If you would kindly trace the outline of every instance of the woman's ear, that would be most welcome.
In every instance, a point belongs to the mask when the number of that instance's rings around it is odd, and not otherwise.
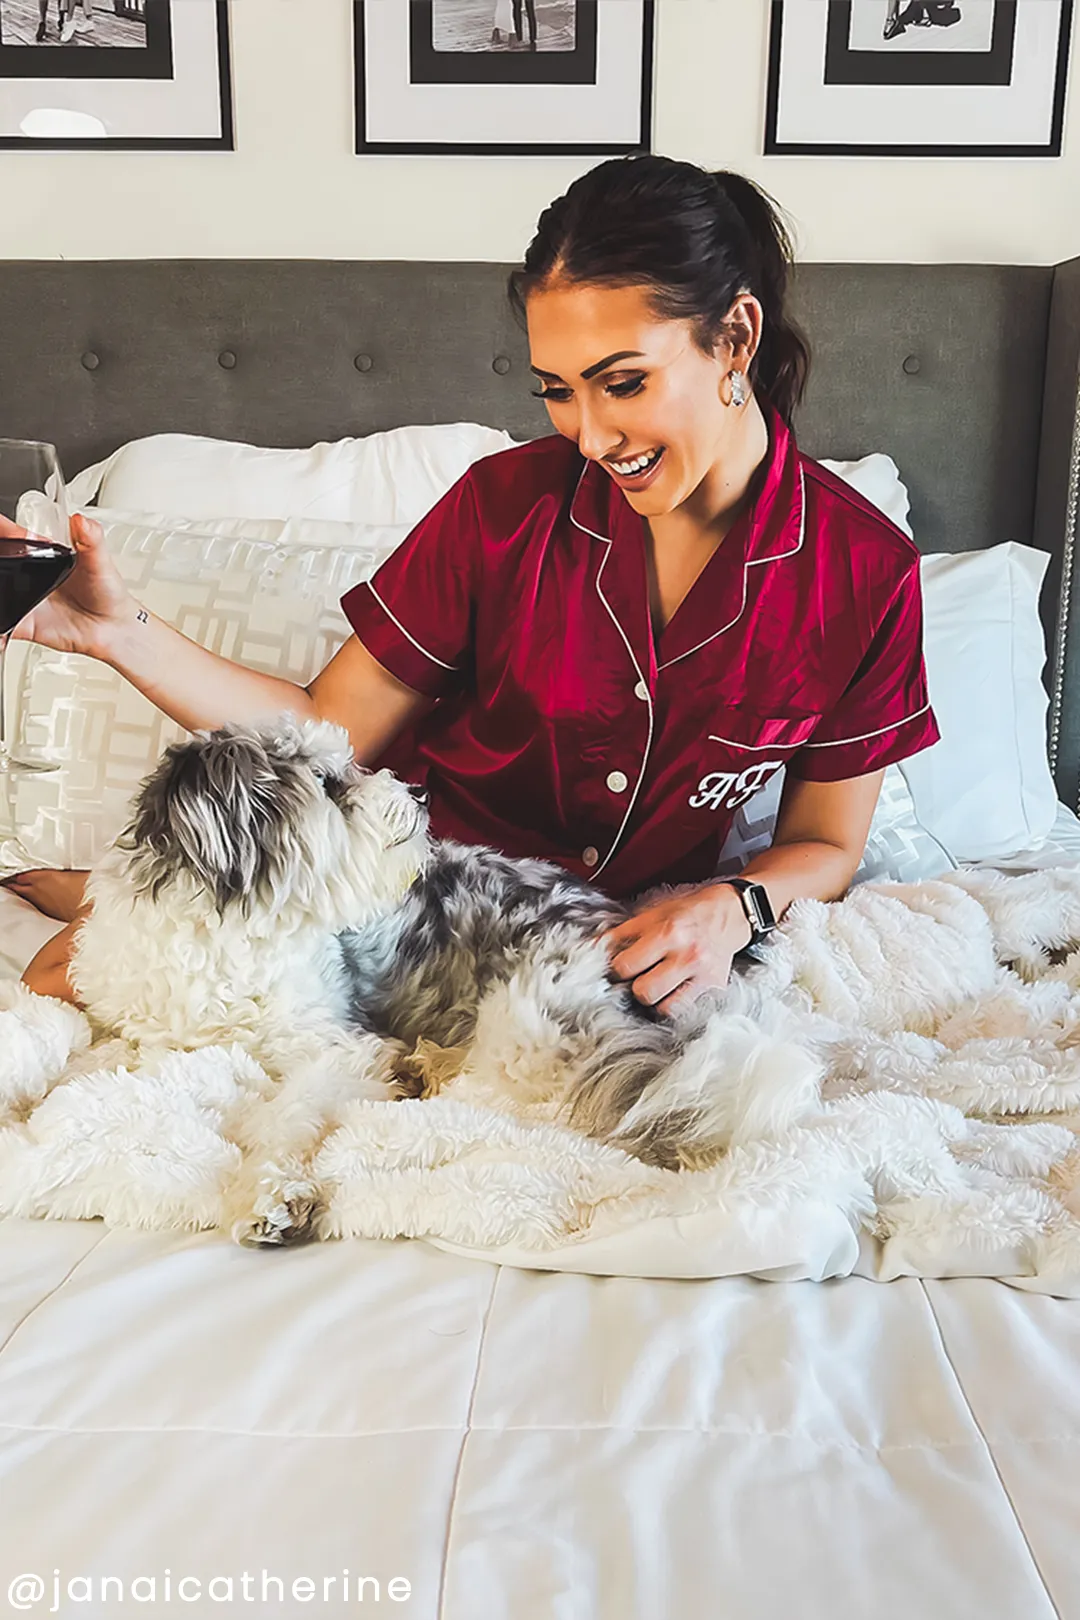
[[[723,325],[723,332],[730,349],[730,361],[741,371],[747,372],[760,345],[764,321],[764,311],[759,301],[752,293],[742,292],[736,298],[728,312]]]

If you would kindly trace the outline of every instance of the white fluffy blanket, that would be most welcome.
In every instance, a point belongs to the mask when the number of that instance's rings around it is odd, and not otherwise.
[[[752,980],[776,1013],[755,1052],[792,1040],[815,1054],[820,1082],[792,1097],[763,1108],[753,1093],[753,1051],[738,1077],[744,1119],[731,1152],[709,1170],[659,1171],[551,1122],[542,1100],[524,1106],[505,1085],[463,1075],[427,1101],[345,1101],[311,1124],[311,1152],[299,1176],[320,1191],[320,1236],[421,1237],[458,1252],[518,1265],[631,1275],[818,1277],[847,1274],[990,1275],[1046,1293],[1080,1296],[1080,870],[1059,868],[1018,875],[969,870],[932,883],[860,885],[838,904],[796,901]],[[273,1081],[237,1046],[153,1054],[93,1038],[87,1020],[68,1006],[0,984],[0,1213],[162,1228],[232,1228],[241,1196],[283,1195],[267,1164],[283,1109],[312,1109],[311,1093]]]

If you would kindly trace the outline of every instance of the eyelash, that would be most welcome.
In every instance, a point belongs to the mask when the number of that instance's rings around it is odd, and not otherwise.
[[[610,391],[615,398],[629,398],[641,391],[644,379],[640,377],[629,384],[623,385],[610,385]],[[560,403],[567,403],[568,391],[545,389],[537,391],[531,391],[532,397],[549,400]]]

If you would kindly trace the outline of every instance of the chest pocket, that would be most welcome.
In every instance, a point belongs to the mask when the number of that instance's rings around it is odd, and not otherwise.
[[[740,707],[717,715],[698,755],[696,780],[691,785],[687,805],[700,817],[716,811],[732,812],[747,802],[810,737],[821,719],[821,714],[779,714],[774,711],[758,711]]]

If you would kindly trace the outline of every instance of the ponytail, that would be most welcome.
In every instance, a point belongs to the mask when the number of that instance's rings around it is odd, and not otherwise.
[[[605,286],[641,285],[646,289],[650,308],[659,319],[688,319],[695,344],[712,355],[727,314],[741,292],[750,291],[761,303],[764,317],[760,344],[750,368],[751,380],[789,424],[805,390],[810,360],[809,342],[787,309],[788,278],[793,261],[792,242],[779,210],[767,193],[747,178],[728,171],[710,172],[690,163],[650,153],[637,153],[603,162],[580,177],[543,212],[521,268],[510,273],[507,292],[516,317],[525,326],[527,296],[554,281]]]

